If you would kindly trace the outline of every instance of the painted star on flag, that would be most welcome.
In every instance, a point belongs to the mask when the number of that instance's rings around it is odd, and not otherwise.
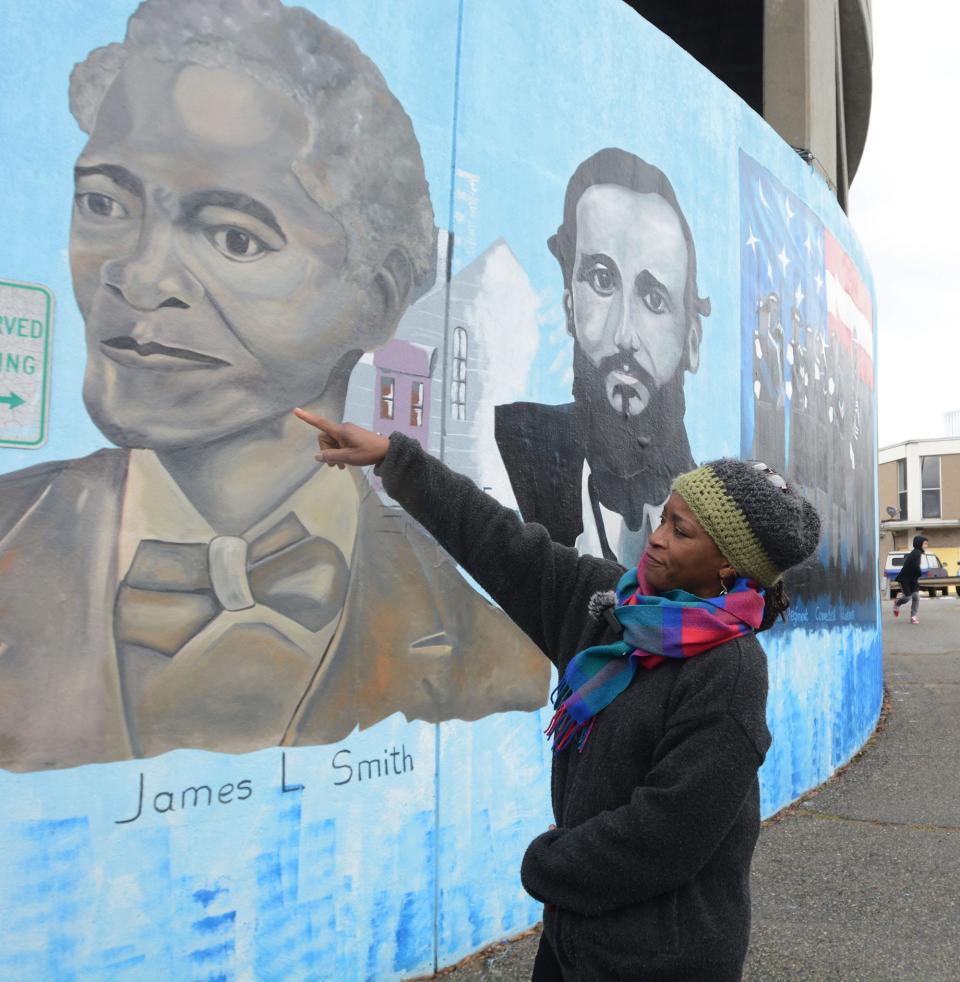
[[[745,243],[748,247],[749,246],[756,251],[756,246],[759,241],[755,236],[751,227],[749,232],[749,236]]]
[[[802,287],[798,282],[794,296],[795,302],[796,307],[800,307],[805,296],[803,292]]]
[[[789,196],[785,196],[785,208],[788,224],[795,216],[795,212],[793,212],[790,206],[789,200]]]
[[[763,193],[762,182],[758,177],[758,193],[759,199],[764,207],[768,210],[771,209]]]
[[[780,263],[784,274],[785,274],[788,266],[790,265],[791,261],[787,255],[784,244],[781,249],[780,253],[776,257]]]
[[[815,277],[818,295],[821,289],[823,283],[823,279],[819,271],[818,271]]]

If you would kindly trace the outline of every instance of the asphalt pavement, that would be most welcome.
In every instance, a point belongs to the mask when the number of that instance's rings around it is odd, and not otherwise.
[[[890,698],[886,720],[859,758],[806,799],[763,826],[753,866],[753,929],[744,978],[747,982],[960,982],[960,598],[921,598],[919,625],[911,625],[907,614],[894,621],[888,600],[883,605],[885,676]],[[516,941],[495,945],[443,975],[453,982],[527,982],[538,940],[535,932]]]

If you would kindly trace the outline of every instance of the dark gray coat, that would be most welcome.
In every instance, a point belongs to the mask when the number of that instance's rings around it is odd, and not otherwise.
[[[685,661],[668,661],[652,671],[639,670],[629,688],[601,712],[583,754],[571,748],[554,757],[552,795],[557,828],[539,835],[528,847],[521,868],[522,883],[533,897],[557,908],[546,912],[544,927],[569,980],[739,980],[748,942],[750,917],[749,868],[759,829],[758,769],[771,742],[765,719],[767,680],[765,656],[754,636],[747,636]],[[543,526],[523,523],[516,514],[422,451],[417,443],[395,432],[386,460],[378,468],[385,488],[478,581],[562,672],[571,658],[587,646],[615,640],[610,627],[587,613],[593,593],[613,588],[624,569],[552,542]]]

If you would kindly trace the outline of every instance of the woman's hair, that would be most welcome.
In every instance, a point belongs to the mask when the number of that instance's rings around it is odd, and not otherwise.
[[[775,624],[778,617],[784,621],[788,620],[786,613],[791,605],[790,600],[785,590],[782,579],[764,592],[764,607],[761,621],[756,633],[770,629]]]

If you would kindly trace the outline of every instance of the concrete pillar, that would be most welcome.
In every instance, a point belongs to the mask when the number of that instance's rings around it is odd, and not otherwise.
[[[835,184],[839,203],[842,209],[846,212],[848,203],[849,175],[847,144],[847,133],[845,111],[845,103],[843,53],[841,41],[841,30],[839,8],[834,10],[835,29],[834,33],[835,49],[835,75],[836,159],[837,176]]]
[[[764,117],[783,139],[802,153],[836,191],[841,177],[838,173],[837,13],[835,0],[764,0]]]

